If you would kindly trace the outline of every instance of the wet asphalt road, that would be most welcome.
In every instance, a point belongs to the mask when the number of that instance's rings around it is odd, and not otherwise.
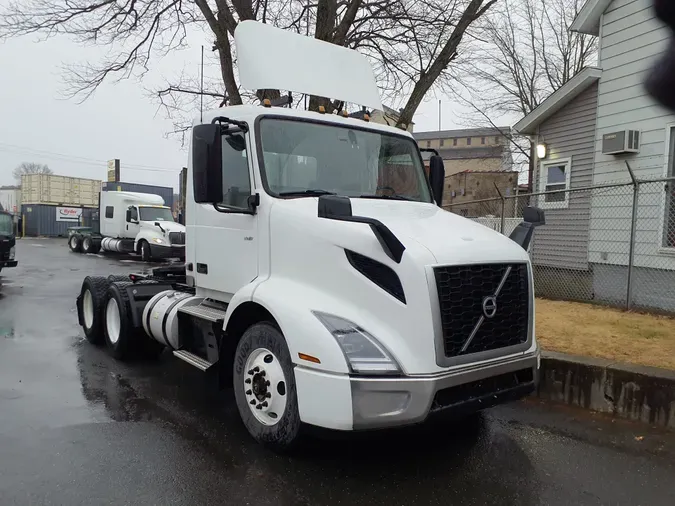
[[[69,253],[64,240],[20,240],[16,248],[20,267],[1,272],[0,279],[0,505],[23,504],[85,505],[114,504],[168,505],[177,504],[280,505],[547,504],[582,504],[675,505],[675,434],[531,401],[496,408],[467,421],[408,430],[343,437],[322,433],[310,436],[293,457],[275,455],[252,442],[239,422],[231,393],[211,390],[200,372],[166,354],[158,363],[120,364],[84,341],[76,320],[75,301],[82,278],[88,274],[126,273],[143,269],[143,264]]]

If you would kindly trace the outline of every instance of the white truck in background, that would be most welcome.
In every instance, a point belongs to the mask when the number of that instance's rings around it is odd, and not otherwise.
[[[164,205],[164,200],[158,195],[134,192],[118,191],[100,192],[99,205],[99,231],[87,231],[77,230],[69,236],[69,246],[72,251],[86,253],[97,253],[101,250],[118,253],[138,253],[143,261],[172,258],[185,259],[185,226],[175,222],[170,208]]]
[[[204,113],[193,125],[188,163],[186,263],[122,279],[86,276],[77,299],[78,320],[89,342],[105,345],[113,356],[122,360],[136,353],[155,356],[166,348],[183,361],[231,386],[242,421],[254,439],[276,449],[287,449],[297,441],[303,423],[345,432],[415,424],[441,413],[469,413],[528,395],[537,387],[541,356],[535,336],[533,270],[527,250],[536,225],[543,224],[543,211],[526,208],[523,221],[509,237],[441,208],[445,174],[441,157],[432,155],[427,180],[420,151],[412,135],[404,130],[368,122],[369,118],[276,107],[266,100],[260,105],[231,106]],[[357,52],[246,20],[235,31],[240,81],[248,89],[274,88],[324,96],[381,109],[377,88],[368,62]],[[294,47],[294,58],[287,58],[287,47]]]

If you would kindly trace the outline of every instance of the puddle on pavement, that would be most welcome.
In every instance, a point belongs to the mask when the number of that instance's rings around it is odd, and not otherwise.
[[[15,331],[13,326],[9,326],[4,324],[0,322],[0,338],[7,338],[7,339],[16,337],[15,336]]]

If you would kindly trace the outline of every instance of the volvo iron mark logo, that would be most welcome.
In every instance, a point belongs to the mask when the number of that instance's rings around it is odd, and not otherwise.
[[[489,319],[493,318],[495,315],[497,310],[497,306],[496,297],[490,296],[483,299],[482,307],[484,316]]]

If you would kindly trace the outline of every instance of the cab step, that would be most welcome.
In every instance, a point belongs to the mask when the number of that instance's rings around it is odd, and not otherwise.
[[[174,350],[173,355],[204,372],[214,365],[206,360],[192,353],[185,350]]]
[[[226,314],[225,310],[209,305],[202,304],[199,305],[183,307],[179,309],[179,313],[190,315],[205,320],[216,323],[216,322],[224,320]]]

